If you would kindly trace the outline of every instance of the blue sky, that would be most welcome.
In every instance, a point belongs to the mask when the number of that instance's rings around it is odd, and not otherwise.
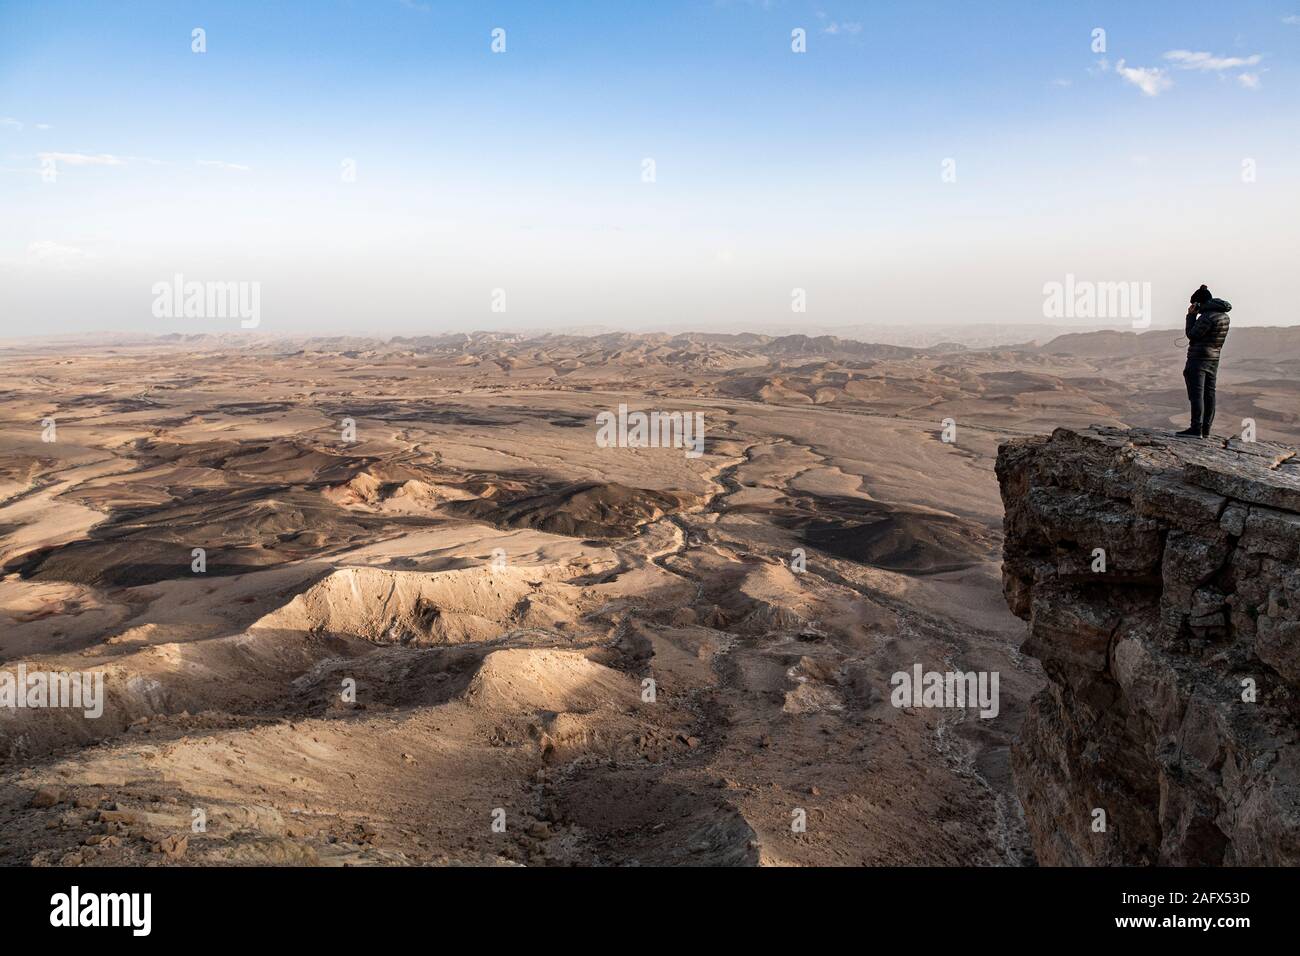
[[[1159,309],[1173,313],[1201,280],[1236,301],[1243,321],[1287,325],[1300,167],[1296,114],[1300,2],[999,3],[629,2],[612,3],[278,2],[0,2],[0,307],[26,328],[227,331],[230,322],[158,320],[150,311],[152,283],[173,277],[261,282],[266,331],[423,331],[507,325],[722,328],[971,321],[1042,322],[1042,285],[1070,273],[1098,281],[1151,281]],[[792,287],[806,288],[809,312],[794,323],[789,304]],[[495,288],[507,290],[507,313],[488,310]],[[806,30],[807,52],[791,52],[792,29]],[[206,30],[207,52],[191,52],[193,28]],[[505,29],[506,52],[490,51],[492,29]],[[940,178],[943,160],[955,161],[955,182]],[[644,160],[654,160],[655,182],[642,182]],[[1105,52],[1093,50],[1095,28],[1105,29]],[[355,161],[355,182],[340,176],[344,160]]]

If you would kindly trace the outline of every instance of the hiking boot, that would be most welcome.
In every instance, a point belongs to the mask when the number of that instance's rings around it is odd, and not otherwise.
[[[1184,437],[1200,439],[1203,437],[1201,431],[1198,429],[1193,429],[1189,428],[1175,434],[1175,437]]]

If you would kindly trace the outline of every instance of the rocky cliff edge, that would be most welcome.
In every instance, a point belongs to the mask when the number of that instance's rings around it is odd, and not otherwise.
[[[1011,758],[1017,789],[1041,864],[1295,865],[1300,862],[1300,460],[1294,449],[1266,442],[1194,441],[1150,431],[1095,428],[1009,442],[1000,448],[996,471],[1005,507],[1003,589],[1012,611],[1030,624],[1023,650],[1041,661],[1050,684],[1035,697]]]

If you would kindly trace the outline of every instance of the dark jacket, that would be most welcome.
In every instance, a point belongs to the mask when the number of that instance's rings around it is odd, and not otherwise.
[[[1200,312],[1186,317],[1185,334],[1189,342],[1187,356],[1189,361],[1217,361],[1229,331],[1230,320],[1227,314],[1231,309],[1231,305],[1225,299],[1211,298],[1200,305]]]

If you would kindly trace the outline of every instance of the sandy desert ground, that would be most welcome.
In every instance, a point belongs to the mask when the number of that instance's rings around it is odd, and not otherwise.
[[[1042,674],[1018,650],[1024,631],[1000,592],[1001,505],[991,463],[1004,438],[1087,423],[1185,427],[1180,356],[1175,333],[1069,335],[1042,346],[913,349],[798,336],[453,336],[390,340],[229,340],[199,335],[120,345],[14,343],[0,352],[3,426],[0,459],[0,668],[104,673],[108,698],[97,720],[66,709],[0,709],[0,862],[11,865],[196,864],[998,865],[1033,862],[1008,773],[1008,747]],[[1261,438],[1300,440],[1300,329],[1238,329],[1225,355],[1218,432],[1254,418]],[[892,707],[889,675],[919,663],[927,669],[999,671],[1001,712]],[[595,416],[623,404],[642,410],[704,413],[706,443],[699,458],[676,448],[599,447]],[[947,418],[956,421],[956,441],[941,440]]]

